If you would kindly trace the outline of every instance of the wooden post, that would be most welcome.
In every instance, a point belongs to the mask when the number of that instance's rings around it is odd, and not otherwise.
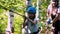
[[[13,14],[14,10],[12,9],[10,10],[9,11],[8,20],[8,24],[6,30],[6,34],[9,34],[14,33],[14,28],[13,24],[14,18],[14,12]]]
[[[36,14],[36,18],[39,18],[39,24],[38,22],[39,27],[39,31],[40,29],[39,34],[40,34],[42,29],[41,30],[40,23],[41,22],[40,19],[41,21],[40,16],[40,0],[37,0],[37,8],[36,12],[37,10]]]
[[[38,14],[39,8],[39,0],[37,0],[37,8],[36,12],[37,10],[36,17],[37,18],[38,18]]]
[[[36,18],[39,18],[40,20],[40,0],[37,0],[37,9]]]

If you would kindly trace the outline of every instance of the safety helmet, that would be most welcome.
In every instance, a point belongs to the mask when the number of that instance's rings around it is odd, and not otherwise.
[[[27,9],[27,13],[29,13],[36,14],[36,8],[34,7],[30,7]]]

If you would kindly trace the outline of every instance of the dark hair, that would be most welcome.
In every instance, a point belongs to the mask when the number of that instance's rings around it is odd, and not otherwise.
[[[60,0],[53,0],[51,1],[55,2],[55,7],[57,7],[58,9],[59,1]]]
[[[51,0],[54,2],[59,2],[59,0]]]

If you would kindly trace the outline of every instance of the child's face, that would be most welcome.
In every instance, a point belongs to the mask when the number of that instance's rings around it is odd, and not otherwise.
[[[28,14],[28,17],[32,19],[36,18],[35,17],[35,14]]]

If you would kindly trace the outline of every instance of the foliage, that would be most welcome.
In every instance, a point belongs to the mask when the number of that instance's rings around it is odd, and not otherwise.
[[[5,31],[7,26],[8,20],[8,16],[6,15],[7,11],[8,13],[10,9],[13,8],[15,12],[22,13],[20,14],[24,15],[24,13],[26,10],[26,1],[24,0],[0,0],[0,34]],[[22,19],[24,18],[16,14],[14,14],[14,34],[22,34],[21,30],[22,32],[22,24],[24,20]],[[45,0],[47,1],[41,0],[40,1],[40,16],[42,17],[41,20],[46,20],[46,16],[47,8],[49,4],[49,1],[51,0]],[[36,8],[36,1],[38,0],[32,0],[33,7],[34,5]],[[44,27],[45,27],[45,26],[44,25]]]

